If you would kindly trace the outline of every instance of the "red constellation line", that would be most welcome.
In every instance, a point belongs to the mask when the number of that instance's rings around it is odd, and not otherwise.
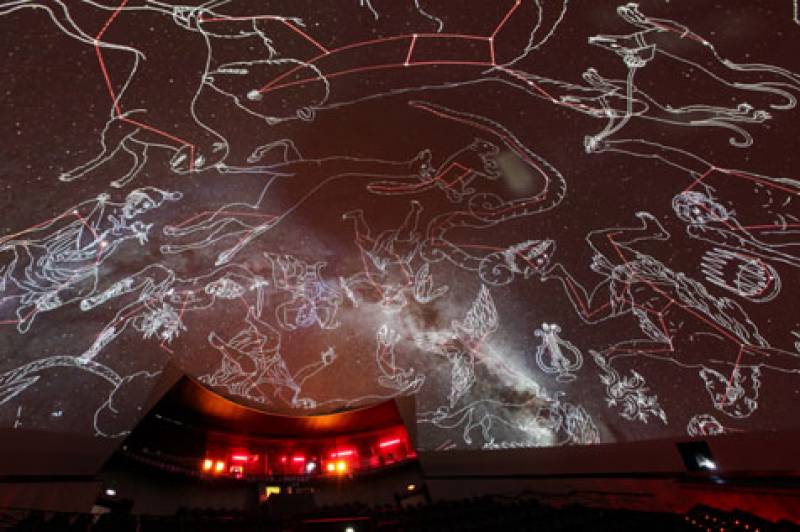
[[[672,298],[668,293],[661,289],[652,282],[636,274],[631,268],[627,266],[628,261],[624,254],[614,240],[612,234],[609,234],[607,238],[625,264],[625,266],[632,278],[636,278],[641,282],[645,283],[656,292],[669,300],[671,304],[675,304],[686,312],[690,314],[738,345],[739,349],[734,367],[728,380],[725,396],[729,393],[734,377],[738,371],[745,347],[749,348],[753,351],[765,355],[765,353],[760,351],[757,346],[750,345],[733,336],[727,331],[697,312]],[[663,333],[670,343],[669,349],[666,349],[664,352],[675,353],[668,336],[668,332],[663,321],[663,312],[668,307],[664,307],[661,312],[657,313],[660,319]],[[630,301],[633,306],[639,306],[631,299]],[[654,352],[663,352],[659,350]]]
[[[160,129],[126,117],[120,106],[119,97],[115,92],[101,48],[101,41],[102,37],[130,0],[122,0],[120,4],[106,21],[105,23],[94,39],[94,45],[101,71],[105,81],[106,87],[112,100],[114,111],[114,118],[141,128],[148,130],[189,148],[189,172],[194,172],[194,162],[195,146],[189,142],[179,137],[170,134]]]
[[[514,4],[504,16],[490,36],[452,33],[419,33],[381,38],[349,44],[332,49],[327,48],[285,19],[278,17],[263,17],[280,21],[296,32],[322,52],[322,53],[278,76],[257,91],[262,94],[270,91],[311,82],[316,78],[309,78],[281,84],[280,82],[311,64],[313,64],[330,55],[355,48],[364,47],[401,40],[408,40],[409,44],[402,61],[398,57],[398,62],[352,68],[325,74],[325,78],[333,78],[361,72],[390,69],[413,66],[450,65],[496,66],[496,59],[494,41],[495,37],[506,25],[511,17],[521,4],[523,0],[515,0]],[[464,60],[447,60],[413,61],[413,54],[419,39],[450,39],[454,41],[480,41],[488,44],[488,60],[484,61]],[[235,19],[227,17],[220,17],[212,19],[202,19],[206,22],[217,22]]]

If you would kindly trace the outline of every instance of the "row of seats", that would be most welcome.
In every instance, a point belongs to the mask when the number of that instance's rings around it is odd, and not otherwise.
[[[357,503],[320,508],[300,516],[278,519],[271,518],[265,508],[251,514],[236,510],[189,509],[180,511],[172,516],[135,516],[124,506],[102,515],[30,512],[12,517],[6,514],[7,529],[28,532],[183,532],[248,532],[379,531],[417,532],[494,531],[537,530],[559,532],[590,530],[594,532],[619,532],[716,531],[746,530],[750,532],[799,530],[797,526],[789,523],[771,523],[742,512],[725,512],[703,507],[696,508],[684,516],[672,514],[591,508],[577,505],[558,508],[541,504],[528,496],[515,498],[487,496],[459,501],[443,501],[406,507],[391,505],[372,507]]]

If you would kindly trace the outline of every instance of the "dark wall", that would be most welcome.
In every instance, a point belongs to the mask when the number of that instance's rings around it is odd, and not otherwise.
[[[517,494],[521,492],[535,492],[550,504],[576,503],[600,506],[683,513],[700,503],[730,511],[737,508],[774,521],[782,519],[800,522],[800,484],[796,476],[800,468],[800,457],[796,452],[797,433],[767,433],[717,437],[707,440],[718,470],[711,472],[687,473],[674,440],[552,449],[519,449],[420,453],[420,458],[433,499],[455,499],[490,494]]]

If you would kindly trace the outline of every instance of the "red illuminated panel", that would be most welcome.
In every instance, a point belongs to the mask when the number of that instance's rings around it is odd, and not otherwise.
[[[395,447],[402,443],[402,439],[400,438],[395,438],[393,439],[385,440],[380,442],[379,444],[379,448],[384,449],[388,448]]]
[[[338,458],[351,457],[355,455],[357,452],[353,449],[345,449],[341,450],[338,450],[331,453],[331,457],[334,458]]]

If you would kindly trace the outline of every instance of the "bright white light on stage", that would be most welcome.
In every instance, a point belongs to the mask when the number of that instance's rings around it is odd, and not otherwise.
[[[709,470],[716,470],[717,466],[715,462],[707,458],[703,457],[699,457],[698,462],[698,467]]]
[[[311,462],[307,463],[305,468],[307,473],[312,473],[316,468],[316,463],[314,462]]]
[[[105,490],[105,495],[111,497],[117,496],[116,495],[117,493],[115,489],[113,489],[109,488]]]

